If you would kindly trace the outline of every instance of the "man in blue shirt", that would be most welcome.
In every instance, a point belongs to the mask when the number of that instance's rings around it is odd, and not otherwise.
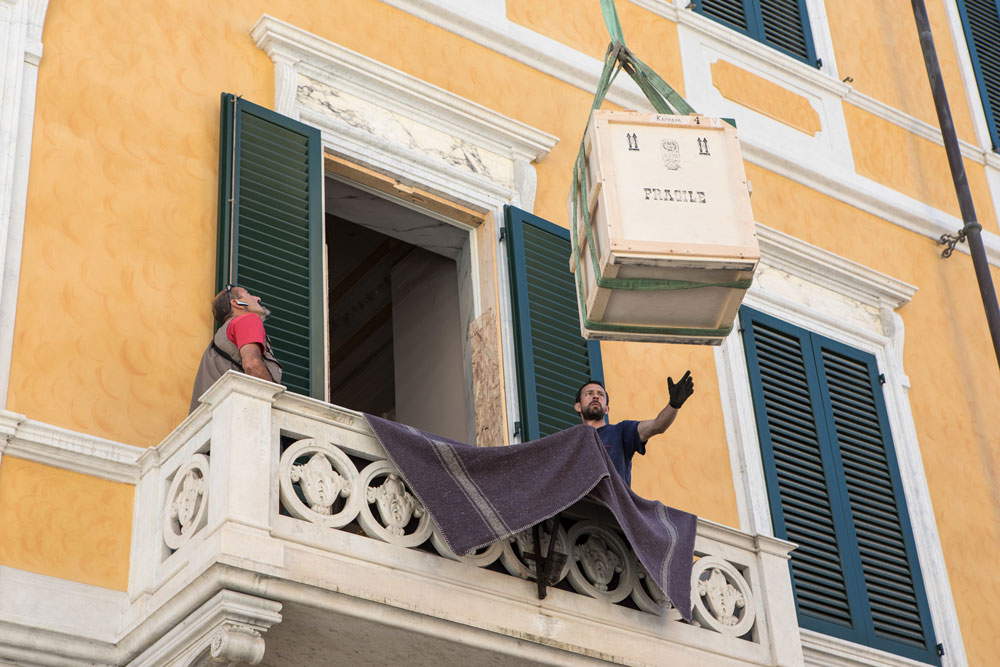
[[[612,424],[605,423],[610,399],[602,382],[595,380],[588,381],[577,391],[574,409],[581,417],[582,421],[596,429],[617,471],[627,485],[631,486],[631,462],[634,454],[645,454],[645,444],[650,437],[662,433],[673,423],[680,408],[693,392],[693,380],[688,370],[678,382],[674,383],[671,377],[667,379],[669,399],[667,404],[655,418],[642,421],[627,420]]]

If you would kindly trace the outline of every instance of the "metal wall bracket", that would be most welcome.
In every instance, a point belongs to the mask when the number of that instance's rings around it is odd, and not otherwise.
[[[961,243],[966,241],[967,228],[965,226],[955,234],[943,234],[939,239],[938,244],[947,246],[941,253],[942,258],[949,258],[953,253],[957,244]]]

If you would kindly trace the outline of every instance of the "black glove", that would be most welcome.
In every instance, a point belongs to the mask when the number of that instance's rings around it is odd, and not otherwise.
[[[693,380],[689,369],[680,380],[675,384],[670,376],[668,379],[669,405],[678,410],[693,393]]]

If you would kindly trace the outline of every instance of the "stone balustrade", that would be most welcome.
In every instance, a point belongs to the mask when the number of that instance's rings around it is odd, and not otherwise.
[[[536,596],[530,530],[462,557],[450,549],[359,413],[284,392],[281,387],[233,373],[220,380],[206,395],[204,404],[144,459],[139,491],[128,619],[138,627],[155,617],[198,615],[203,624],[145,651],[135,664],[150,664],[168,654],[223,660],[227,645],[252,664],[302,660],[304,650],[324,650],[323,639],[303,640],[303,625],[347,616],[371,635],[383,631],[394,638],[378,652],[401,642],[429,651],[480,650],[556,665],[599,659],[634,664],[661,664],[666,655],[695,660],[717,657],[749,664],[797,664],[801,656],[787,564],[790,544],[700,520],[691,582],[695,621],[686,624],[647,576],[606,509],[584,500],[542,525],[543,549],[551,539],[568,557],[544,601]],[[207,615],[204,609],[225,592],[230,610]],[[410,639],[394,637],[405,616]],[[240,613],[231,612],[233,599],[243,600]],[[348,650],[340,640],[325,650]],[[191,610],[176,609],[178,599],[185,599]]]

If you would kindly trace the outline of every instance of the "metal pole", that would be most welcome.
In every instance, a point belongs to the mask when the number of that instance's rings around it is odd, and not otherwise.
[[[968,241],[971,255],[998,365],[1000,365],[1000,310],[981,234],[981,226],[978,221],[961,154],[934,44],[924,0],[911,0],[921,46],[954,185],[959,203],[964,225],[958,236],[965,235]]]

